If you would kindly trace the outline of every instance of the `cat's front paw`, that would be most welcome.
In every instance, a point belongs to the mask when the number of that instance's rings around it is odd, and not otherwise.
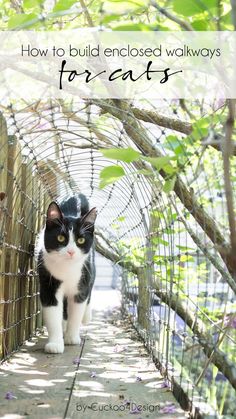
[[[61,342],[48,342],[45,346],[45,352],[50,353],[59,354],[64,352],[64,345],[63,341]]]
[[[66,345],[75,345],[80,344],[81,340],[79,334],[74,335],[70,333],[66,332],[64,336],[64,341]]]

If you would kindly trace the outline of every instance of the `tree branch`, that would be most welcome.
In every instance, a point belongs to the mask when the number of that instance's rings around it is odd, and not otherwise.
[[[190,123],[176,119],[161,115],[158,113],[154,111],[147,110],[143,110],[135,107],[132,107],[132,111],[134,115],[137,119],[142,120],[145,122],[153,123],[160,126],[173,130],[189,135],[192,131],[192,126]]]
[[[234,30],[236,31],[236,0],[231,0],[232,14],[232,22],[234,26]]]
[[[185,99],[179,99],[179,103],[184,112],[186,112],[190,118],[193,118],[194,116],[191,112],[186,105],[186,103]]]
[[[80,0],[80,4],[85,14],[86,19],[88,24],[90,27],[94,27],[94,25],[90,15],[88,11],[87,7],[84,2],[84,0]]]
[[[104,134],[100,132],[96,125],[81,118],[73,112],[70,111],[66,106],[62,100],[60,100],[61,107],[62,111],[68,120],[72,120],[80,125],[84,126],[89,130],[94,133],[99,141],[103,143],[103,148],[105,145],[110,146],[110,139]]]
[[[226,263],[230,273],[234,275],[236,271],[234,263],[231,259],[226,259],[226,255],[228,254],[230,249],[229,245],[226,241],[224,236],[220,231],[214,219],[210,217],[204,209],[201,204],[198,203],[193,191],[188,189],[179,176],[177,176],[174,188],[176,194],[185,207],[192,215],[212,242],[212,243],[216,245],[221,256]],[[94,99],[93,102],[98,106],[118,119],[123,123],[124,130],[137,147],[145,156],[154,157],[163,157],[163,155],[158,148],[157,149],[148,136],[146,131],[137,121],[132,112],[132,110],[127,102],[122,100],[108,101]],[[164,170],[160,170],[159,173],[165,180],[169,176]]]
[[[168,11],[164,8],[159,6],[156,2],[157,1],[153,0],[152,2],[151,0],[151,5],[161,13],[169,19],[173,21],[182,27],[182,29],[189,31],[193,31],[194,30],[190,23],[181,19],[175,15]]]
[[[191,123],[177,119],[171,118],[160,114],[155,111],[143,109],[140,109],[136,107],[132,107],[132,111],[134,115],[137,119],[163,127],[172,130],[183,133],[183,134],[190,135],[193,129],[193,127]],[[216,151],[222,152],[222,148],[221,144],[220,139],[203,139],[202,142],[203,146],[209,146],[213,147]],[[182,98],[180,101],[181,106],[185,112],[189,114],[190,117],[193,118],[193,116],[187,109]],[[234,145],[233,150],[233,154],[236,155],[236,145]]]
[[[110,245],[105,247],[101,239],[95,235],[95,244],[96,250],[98,253],[112,261],[114,263],[119,265],[120,266],[125,269],[130,270],[130,263],[123,260],[120,256]],[[133,265],[132,266],[132,272],[136,275],[140,274],[139,273],[139,268]]]
[[[162,302],[166,304],[176,312],[198,338],[199,342],[203,349],[205,354],[208,358],[211,357],[212,362],[226,377],[234,388],[236,389],[236,368],[233,362],[229,360],[225,353],[215,347],[212,337],[207,333],[205,324],[200,319],[196,318],[196,314],[188,309],[188,305],[181,300],[177,294],[162,289],[157,282],[153,281],[152,287],[155,289],[155,294],[160,298]],[[123,262],[116,250],[104,246],[97,237],[95,241],[96,245],[96,250],[102,255],[123,267],[138,277],[142,276],[143,270],[142,268],[138,268],[130,262]]]
[[[236,283],[226,269],[222,264],[222,262],[219,257],[215,256],[217,255],[212,255],[208,249],[208,248],[205,243],[202,242],[189,225],[185,218],[182,216],[180,216],[180,220],[183,224],[185,226],[186,230],[189,234],[197,246],[217,270],[228,284],[235,294],[236,296]],[[172,204],[176,210],[178,213],[179,211],[175,203],[172,199]]]
[[[231,167],[230,160],[232,156],[233,152],[233,145],[232,138],[234,126],[235,114],[235,100],[231,99],[232,100],[228,100],[228,105],[229,111],[228,116],[225,127],[225,138],[222,151],[223,156],[224,178],[225,191],[227,207],[227,211],[230,231],[230,240],[231,246],[230,253],[232,254],[227,256],[231,258],[231,263],[235,263],[235,270],[236,268],[236,263],[235,259],[236,251],[236,226],[235,219],[234,202],[232,186],[231,175]]]
[[[230,248],[226,242],[224,237],[219,230],[214,220],[208,215],[197,201],[192,189],[188,190],[180,178],[177,178],[174,190],[185,207],[193,216],[211,240],[216,246],[223,260],[225,260]],[[138,124],[134,117],[137,116],[143,115],[143,111],[136,108],[136,115],[129,115],[135,109],[131,107],[131,111],[126,111],[120,112],[118,105],[124,104],[126,102],[116,101],[116,106],[112,105],[112,101],[96,101],[96,104],[102,109],[103,113],[109,113],[121,120],[127,133],[137,147],[146,155],[154,157],[158,157],[162,156],[159,150],[155,148],[147,137],[146,131]],[[231,276],[225,272],[225,268],[220,263],[217,263],[213,255],[209,253],[207,256],[219,271],[232,289],[236,292],[235,284]],[[89,129],[97,136],[99,140],[106,144],[106,146],[110,146],[110,140],[95,127],[94,124],[89,123]],[[80,118],[74,113],[69,112],[64,105],[62,109],[67,118],[71,118],[76,122],[84,126],[88,126],[88,122]],[[236,271],[232,268],[234,261],[228,260],[228,268],[231,274]],[[164,180],[168,176],[162,169],[160,173]],[[135,168],[136,166],[139,170],[141,162],[134,162]],[[194,240],[199,247],[198,238],[194,236]],[[201,249],[204,253],[206,250],[202,244]],[[152,117],[145,112],[147,118]],[[165,123],[169,123],[168,118]]]
[[[190,312],[185,304],[181,301],[179,299],[178,295],[174,295],[158,289],[156,289],[156,295],[166,304],[174,310],[191,329],[198,338],[199,342],[202,347],[205,354],[208,358],[212,357],[211,358],[212,363],[218,368],[229,381],[232,386],[236,389],[236,371],[235,364],[229,359],[225,353],[217,348],[216,347],[210,335],[203,331],[202,322],[198,319],[196,319],[195,314]]]
[[[16,11],[17,14],[24,13],[24,11],[22,5],[21,6],[20,1],[18,4],[17,0],[10,0],[10,4],[12,8]]]

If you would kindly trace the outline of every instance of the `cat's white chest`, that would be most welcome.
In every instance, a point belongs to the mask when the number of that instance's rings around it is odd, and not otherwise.
[[[55,255],[47,254],[49,255],[45,255],[44,260],[45,266],[52,276],[58,280],[63,281],[61,287],[63,291],[63,294],[67,296],[76,294],[78,291],[78,287],[79,281],[81,277],[82,270],[86,257],[81,260],[61,260]]]

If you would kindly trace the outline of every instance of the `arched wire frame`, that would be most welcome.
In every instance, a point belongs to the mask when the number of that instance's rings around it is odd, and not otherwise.
[[[78,101],[72,105],[52,100],[21,106],[13,104],[3,107],[0,136],[1,190],[7,196],[2,195],[0,211],[1,243],[1,316],[2,358],[4,359],[41,326],[41,320],[37,278],[32,254],[36,234],[43,226],[46,208],[50,201],[82,191],[89,199],[90,205],[98,208],[96,239],[97,251],[120,266],[123,309],[139,332],[158,366],[183,406],[192,409],[193,414],[204,413],[234,415],[234,402],[236,383],[236,329],[227,320],[235,310],[233,281],[217,250],[220,233],[225,240],[229,234],[223,180],[222,154],[219,150],[204,143],[196,135],[202,127],[196,125],[192,132],[186,111],[180,108],[178,101],[137,102],[121,107],[120,101]],[[216,109],[196,102],[189,105],[196,121],[203,115],[208,115],[206,135],[212,130],[220,129],[225,117],[223,108]],[[105,158],[100,148],[124,148],[131,147],[141,153],[140,159],[129,163]],[[99,188],[101,170],[105,167],[117,164],[123,168],[126,175],[103,189]],[[173,180],[173,171],[163,172],[160,161],[143,160],[145,156],[156,158],[162,156],[172,156],[171,164],[180,168],[174,189],[168,188]],[[157,121],[151,111],[167,115],[166,120]]]

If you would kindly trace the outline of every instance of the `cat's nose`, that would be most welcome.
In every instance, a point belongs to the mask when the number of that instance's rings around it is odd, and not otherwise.
[[[72,257],[73,257],[73,256],[75,253],[75,251],[71,249],[72,250],[67,250],[68,255]]]

